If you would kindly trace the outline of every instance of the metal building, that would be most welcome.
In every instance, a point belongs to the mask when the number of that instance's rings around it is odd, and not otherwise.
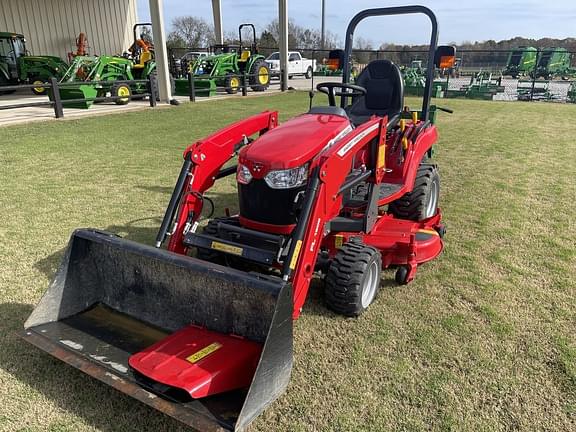
[[[90,54],[121,54],[133,43],[132,28],[137,21],[136,6],[136,0],[0,0],[0,31],[5,31],[23,34],[27,40],[27,47],[34,55],[56,55],[66,60],[67,52],[76,51],[76,39],[81,31],[87,35]]]

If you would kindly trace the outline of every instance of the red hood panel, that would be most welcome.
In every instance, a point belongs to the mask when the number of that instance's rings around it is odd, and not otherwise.
[[[351,128],[349,120],[341,116],[329,115],[304,114],[290,120],[264,134],[240,152],[240,159],[242,163],[249,161],[246,165],[251,167],[254,162],[263,165],[262,173],[272,170],[286,169],[300,166],[309,161],[323,149],[330,141],[347,128]]]

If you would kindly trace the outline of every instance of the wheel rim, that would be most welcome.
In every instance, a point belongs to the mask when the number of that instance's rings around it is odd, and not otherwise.
[[[439,185],[437,179],[434,179],[432,183],[431,188],[426,207],[425,218],[429,218],[435,215],[437,207],[438,201],[439,189]]]
[[[240,84],[239,81],[239,79],[235,77],[234,77],[230,79],[230,86],[232,90],[234,90],[238,88]]]
[[[45,88],[40,86],[41,84],[42,86],[43,82],[39,80],[37,80],[32,83],[38,87],[34,87],[34,91],[38,93],[40,93],[44,92]]]
[[[263,85],[267,84],[269,80],[269,76],[268,69],[265,67],[263,66],[259,68],[258,75],[259,75],[258,78],[259,83]]]
[[[121,87],[119,87],[117,93],[118,96],[124,98],[120,100],[124,101],[127,100],[130,95],[130,91],[127,87],[123,86]]]
[[[361,302],[363,308],[367,308],[371,303],[375,295],[376,289],[378,285],[379,281],[378,274],[378,264],[374,261],[369,265],[364,282],[364,286],[362,292]]]

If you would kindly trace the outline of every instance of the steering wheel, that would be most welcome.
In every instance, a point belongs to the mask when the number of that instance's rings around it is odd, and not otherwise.
[[[351,97],[358,97],[366,95],[367,92],[365,88],[360,86],[347,83],[331,82],[326,82],[320,83],[315,88],[321,93],[328,95],[329,103],[330,106],[336,106],[336,102],[335,97],[337,96],[344,97],[342,96]],[[340,91],[336,91],[336,89],[340,89]]]

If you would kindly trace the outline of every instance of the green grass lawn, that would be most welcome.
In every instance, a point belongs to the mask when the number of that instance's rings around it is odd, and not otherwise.
[[[315,286],[295,327],[295,360],[291,383],[286,393],[255,421],[250,431],[341,431],[444,430],[467,431],[541,430],[576,431],[576,181],[576,106],[535,103],[516,103],[448,100],[440,103],[456,110],[454,115],[440,113],[437,158],[442,178],[441,204],[448,229],[445,252],[435,261],[420,268],[415,282],[401,287],[390,283],[394,271],[385,271],[379,298],[360,319],[345,319],[330,312],[323,306],[321,284]],[[54,121],[0,129],[0,431],[183,431],[187,429],[165,416],[101,384],[28,345],[15,336],[53,276],[72,229],[96,226],[151,245],[180,167],[183,149],[190,143],[232,121],[265,109],[279,109],[283,120],[307,109],[305,92],[266,97],[234,99],[70,121]],[[230,182],[220,185],[212,196],[230,204],[234,187]]]

